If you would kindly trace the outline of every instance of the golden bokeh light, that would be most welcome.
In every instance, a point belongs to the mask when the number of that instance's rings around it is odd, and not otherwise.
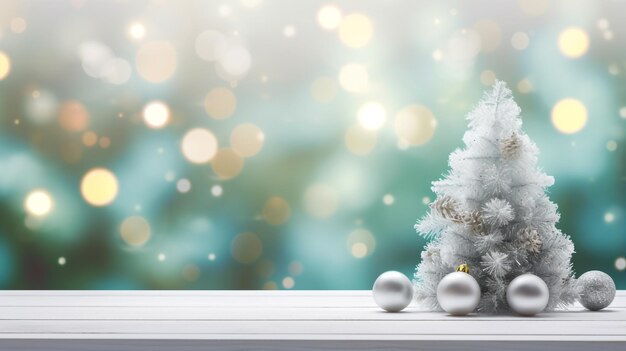
[[[62,128],[68,131],[73,132],[79,132],[84,130],[88,127],[89,121],[89,114],[87,110],[83,104],[77,101],[71,100],[73,101],[67,101],[62,104],[59,110],[58,121]]]
[[[581,28],[575,27],[568,27],[560,33],[558,40],[558,46],[562,54],[570,58],[577,58],[582,56],[588,51],[589,47],[589,37],[587,33]]]
[[[152,83],[161,83],[171,78],[175,73],[177,66],[177,54],[172,44],[164,41],[152,41],[141,46],[138,51],[136,58],[136,64],[139,75],[145,80]]]
[[[223,194],[223,190],[222,186],[218,185],[213,185],[211,188],[211,194],[215,197],[219,197]]]
[[[338,28],[341,22],[342,18],[342,14],[339,8],[333,5],[325,5],[318,10],[317,15],[317,21],[321,28],[327,30],[333,30]]]
[[[268,199],[265,203],[263,207],[262,214],[263,218],[270,224],[275,225],[280,225],[286,222],[289,218],[291,214],[291,207],[285,199],[281,197],[276,196]]]
[[[87,172],[83,177],[81,183],[81,193],[86,202],[94,206],[105,206],[114,201],[118,193],[118,182],[116,176],[109,170],[102,168],[96,168]]]
[[[182,271],[182,275],[184,279],[190,282],[192,282],[197,281],[200,277],[201,273],[200,269],[197,265],[193,264],[187,264],[189,265],[185,265]]]
[[[291,275],[296,276],[298,276],[302,274],[304,270],[303,264],[301,262],[297,261],[293,261],[289,263],[288,267],[288,271]]]
[[[268,281],[263,284],[263,290],[277,290],[278,286],[277,285],[274,281]]]
[[[618,145],[616,141],[613,140],[609,140],[606,145],[607,150],[612,152],[613,151],[617,150]]]
[[[54,202],[51,196],[46,190],[41,189],[37,189],[30,192],[26,197],[24,203],[24,208],[28,214],[38,217],[43,217],[50,213],[54,205]]]
[[[360,125],[364,128],[368,130],[377,130],[381,128],[384,124],[386,120],[386,110],[380,103],[376,102],[367,102],[360,107],[357,113],[357,118]]]
[[[373,235],[370,231],[360,228],[362,229],[357,229],[350,233],[347,238],[347,242],[346,242],[348,251],[356,258],[363,258],[367,256],[372,254],[375,250],[376,246],[376,241]]]
[[[21,17],[17,17],[13,19],[12,19],[10,23],[10,27],[11,31],[17,34],[21,34],[25,31],[27,27],[27,23],[25,19]]]
[[[34,124],[42,125],[46,124],[57,117],[59,104],[56,96],[49,91],[45,90],[40,91],[34,89],[26,101],[25,114]],[[0,71],[2,71],[3,62],[2,64],[2,58],[0,58]]]
[[[336,190],[327,184],[318,183],[312,185],[306,189],[303,200],[303,207],[308,214],[315,218],[321,219],[330,217],[336,212],[339,204],[339,196]]]
[[[517,50],[524,50],[529,46],[530,40],[529,35],[523,32],[517,32],[512,35],[511,40],[511,45]]]
[[[288,276],[282,280],[282,286],[286,289],[291,289],[295,287],[295,281],[292,277]]]
[[[16,18],[12,19],[10,25],[9,23],[9,27],[13,33],[19,34],[24,33],[28,24],[24,18],[22,17],[14,17]]]
[[[296,30],[294,26],[290,25],[283,27],[283,35],[288,38],[291,38],[295,36],[296,34]]]
[[[140,216],[130,216],[123,221],[120,226],[120,233],[121,237],[125,243],[131,246],[136,247],[144,246],[150,238],[151,234],[151,230],[149,222],[144,218]]]
[[[395,124],[395,132],[400,143],[407,146],[418,146],[426,143],[433,137],[437,124],[437,122],[432,112],[427,107],[419,105],[412,105],[403,109],[396,115]]]
[[[350,152],[356,155],[367,155],[373,150],[377,143],[377,136],[376,132],[371,130],[365,129],[359,125],[354,125],[349,127],[345,134],[344,141],[347,147]]]
[[[615,260],[614,264],[615,268],[619,271],[624,271],[626,268],[626,258],[624,257],[619,257]]]
[[[388,206],[393,205],[395,201],[395,199],[393,195],[389,194],[385,194],[383,197],[383,203]]]
[[[196,128],[188,131],[184,136],[181,143],[181,150],[184,157],[190,162],[199,164],[209,162],[216,155],[218,148],[218,143],[216,137],[210,130],[202,128]]]
[[[321,77],[316,79],[313,83],[311,87],[311,95],[316,102],[323,103],[327,103],[333,100],[337,94],[338,90],[338,86],[335,80],[329,77]]]
[[[134,22],[129,26],[128,30],[128,34],[131,39],[135,40],[139,40],[144,38],[146,33],[146,29],[144,25],[142,23],[138,22]]]
[[[148,127],[155,129],[159,129],[165,127],[168,123],[170,119],[170,110],[168,106],[164,103],[160,101],[152,101],[145,105],[143,109],[142,114],[144,121]]]
[[[98,143],[100,147],[104,149],[108,148],[111,144],[111,139],[105,136],[101,136],[103,137],[100,137]]]
[[[92,131],[88,131],[84,133],[83,132],[82,138],[81,138],[84,145],[88,147],[92,147],[97,143],[98,139],[98,137],[96,133]]]
[[[362,258],[366,256],[368,252],[367,246],[363,243],[361,242],[357,242],[352,245],[351,250],[351,254],[356,258]]]
[[[232,149],[227,148],[223,148],[218,150],[216,154],[211,163],[213,171],[222,179],[225,180],[233,178],[240,174],[244,166],[244,159],[239,153]]]
[[[11,70],[11,61],[7,54],[1,51],[0,52],[0,80],[4,80],[9,74]]]
[[[496,50],[500,43],[502,38],[502,32],[498,23],[492,20],[481,20],[474,23],[473,29],[479,34],[481,41],[481,51],[486,52],[492,52]]]
[[[373,35],[373,26],[370,20],[366,15],[358,13],[347,15],[342,19],[339,25],[339,36],[342,42],[347,46],[353,48],[361,48],[367,46]]]
[[[518,82],[517,87],[518,91],[523,94],[527,94],[531,92],[533,90],[533,86],[531,81],[527,78],[524,78]]]
[[[226,4],[223,4],[218,7],[218,14],[222,17],[227,17],[231,16],[233,12],[232,7]]]
[[[190,181],[188,179],[184,178],[182,179],[181,179],[176,182],[176,186],[177,190],[181,193],[186,193],[190,191],[192,186]]]
[[[490,70],[486,70],[481,72],[480,76],[480,80],[483,85],[489,86],[493,85],[496,79],[496,73]]]
[[[254,124],[247,123],[245,124],[241,124],[234,128],[230,136],[231,148],[244,157],[252,157],[260,152],[264,144],[265,136],[262,130]]]
[[[434,61],[438,62],[442,60],[444,56],[443,51],[439,49],[435,50],[434,50],[431,55]]]
[[[339,76],[339,82],[342,88],[349,92],[356,93],[364,92],[368,89],[369,83],[369,75],[367,70],[365,66],[361,64],[351,63],[344,66],[340,69]]]
[[[237,102],[235,95],[230,89],[223,87],[218,87],[209,91],[204,100],[204,106],[205,110],[210,117],[219,120],[229,118],[234,112],[236,108]]]
[[[232,241],[231,244],[231,253],[233,257],[236,261],[240,263],[247,264],[251,263],[255,261],[261,256],[263,248],[261,239],[256,235],[258,234],[247,232],[238,234]]]
[[[575,99],[567,98],[557,102],[552,109],[551,117],[554,127],[560,132],[566,134],[571,134],[576,133],[583,129],[587,121],[587,110],[581,102]]]
[[[522,11],[526,14],[532,16],[537,16],[542,15],[547,12],[551,5],[552,0],[518,0],[518,3]]]

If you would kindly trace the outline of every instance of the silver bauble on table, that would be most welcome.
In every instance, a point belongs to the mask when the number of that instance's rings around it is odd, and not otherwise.
[[[600,271],[589,271],[580,276],[577,280],[576,285],[576,291],[579,296],[579,302],[586,308],[593,311],[597,311],[605,308],[610,305],[614,298],[616,293],[616,287],[614,282],[608,274]]]
[[[456,271],[445,276],[439,283],[437,289],[437,299],[439,304],[443,310],[453,315],[465,315],[474,311],[479,302],[481,294],[479,285],[475,279],[469,274],[463,271]]]
[[[519,276],[512,280],[507,289],[506,296],[507,301],[512,310],[522,315],[531,316],[543,311],[547,305],[549,298],[549,290],[544,280],[533,274],[527,273]]]
[[[374,300],[379,307],[389,312],[399,312],[409,305],[413,297],[414,292],[412,282],[403,274],[396,271],[387,271],[380,275],[376,280],[373,286],[372,291]]]

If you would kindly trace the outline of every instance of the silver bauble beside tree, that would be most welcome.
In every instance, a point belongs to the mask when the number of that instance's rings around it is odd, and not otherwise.
[[[504,82],[498,81],[468,116],[469,128],[463,138],[465,148],[454,151],[449,158],[450,171],[443,179],[433,182],[432,189],[437,196],[428,214],[414,226],[420,234],[433,240],[424,248],[415,275],[415,294],[418,301],[433,309],[440,309],[436,295],[438,282],[459,265],[465,263],[471,267],[470,271],[481,287],[482,295],[478,308],[478,312],[499,312],[511,310],[506,301],[507,286],[516,277],[525,273],[534,273],[546,282],[550,294],[547,311],[573,303],[576,297],[573,273],[570,258],[575,249],[570,239],[556,227],[559,217],[556,205],[545,195],[545,189],[554,183],[554,179],[537,168],[538,148],[521,129],[520,109],[513,99],[512,94]]]

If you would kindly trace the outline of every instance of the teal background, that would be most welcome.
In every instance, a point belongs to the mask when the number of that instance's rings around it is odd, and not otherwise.
[[[626,235],[624,211],[626,204],[626,155],[624,145],[626,122],[626,30],[624,22],[625,1],[263,1],[3,1],[0,5],[0,51],[11,60],[10,72],[0,83],[0,289],[369,289],[377,275],[387,270],[400,270],[411,277],[425,241],[412,230],[416,220],[426,213],[431,196],[430,183],[447,171],[447,155],[461,145],[466,115],[495,77],[507,81],[522,109],[524,129],[541,149],[539,165],[557,180],[548,193],[561,212],[559,227],[575,241],[574,268],[578,274],[597,268],[611,275],[620,289],[626,289]],[[253,123],[264,133],[264,145],[258,154],[246,159],[242,171],[231,179],[221,179],[209,164],[193,164],[184,157],[180,145],[186,131],[200,126],[214,132],[220,147],[229,147],[231,130],[243,123]],[[249,69],[237,79],[222,79],[214,62],[203,61],[195,51],[197,36],[207,29],[238,37],[252,59]],[[373,34],[362,48],[348,47],[336,30],[323,30],[315,19],[319,8],[331,4],[344,14],[362,13],[372,22]],[[127,63],[131,74],[118,85],[87,75],[78,51],[85,42],[98,42]],[[398,112],[410,105],[423,105],[431,111],[437,123],[432,137],[420,146],[399,147],[394,127]],[[370,100],[382,104],[387,120],[376,133],[376,143],[367,155],[354,154],[346,145],[346,131],[357,123],[358,108]],[[177,62],[173,75],[162,82],[148,82],[138,70],[137,51],[152,41],[167,41],[174,49]],[[81,178],[92,168],[108,168],[118,179],[119,191],[110,205],[99,207],[90,205],[80,193]],[[563,134],[550,122],[553,105],[567,97],[582,102],[588,115],[586,125],[575,134]],[[217,87],[229,88],[238,99],[234,113],[223,121],[209,117],[202,104],[207,92]],[[89,113],[87,126],[78,131],[68,131],[57,122],[61,104],[71,99],[80,102]],[[589,47],[579,58],[566,57],[558,48],[559,35],[570,26],[582,29],[588,35]],[[150,224],[150,239],[141,245],[131,246],[120,237],[120,225],[129,216],[139,216]],[[365,65],[370,81],[364,92],[348,92],[338,80],[342,67],[350,62]],[[165,102],[171,110],[171,122],[163,129],[149,129],[141,118],[144,105],[153,99]],[[55,203],[45,216],[30,215],[23,205],[30,191],[43,188]],[[307,206],[307,189],[321,183],[331,193],[315,206],[332,208],[328,217],[316,218]],[[272,224],[264,207],[271,197],[281,197],[290,206],[279,225]],[[311,95],[315,80],[322,76],[332,82],[325,102]],[[129,38],[129,27],[136,22],[146,25],[144,38]],[[96,133],[99,143],[90,147],[83,142],[86,132]],[[528,36],[527,48],[512,40],[517,31]],[[192,189],[182,193],[175,184],[183,178],[189,181]],[[475,29],[482,20],[492,24],[486,33]],[[55,103],[32,106],[44,95]],[[217,184],[224,192],[216,197],[211,190]],[[394,198],[391,205],[382,201],[386,194]]]

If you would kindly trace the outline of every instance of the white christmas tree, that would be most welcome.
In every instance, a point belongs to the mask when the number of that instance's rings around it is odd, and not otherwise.
[[[482,293],[478,312],[500,312],[509,310],[506,300],[506,290],[511,280],[523,273],[532,273],[543,279],[548,286],[550,294],[547,311],[570,304],[575,301],[574,278],[570,261],[574,248],[570,238],[555,227],[559,219],[557,207],[545,194],[545,188],[554,184],[554,179],[537,168],[538,148],[521,129],[520,107],[513,100],[511,92],[504,82],[498,81],[468,116],[469,128],[463,138],[466,148],[454,151],[449,158],[450,171],[443,179],[433,182],[432,189],[437,196],[428,214],[415,225],[416,230],[425,237],[434,239],[424,248],[415,276],[416,299],[433,309],[439,309],[436,294],[438,282],[447,274],[453,272],[458,265],[466,263],[470,266],[470,273],[479,283]]]

